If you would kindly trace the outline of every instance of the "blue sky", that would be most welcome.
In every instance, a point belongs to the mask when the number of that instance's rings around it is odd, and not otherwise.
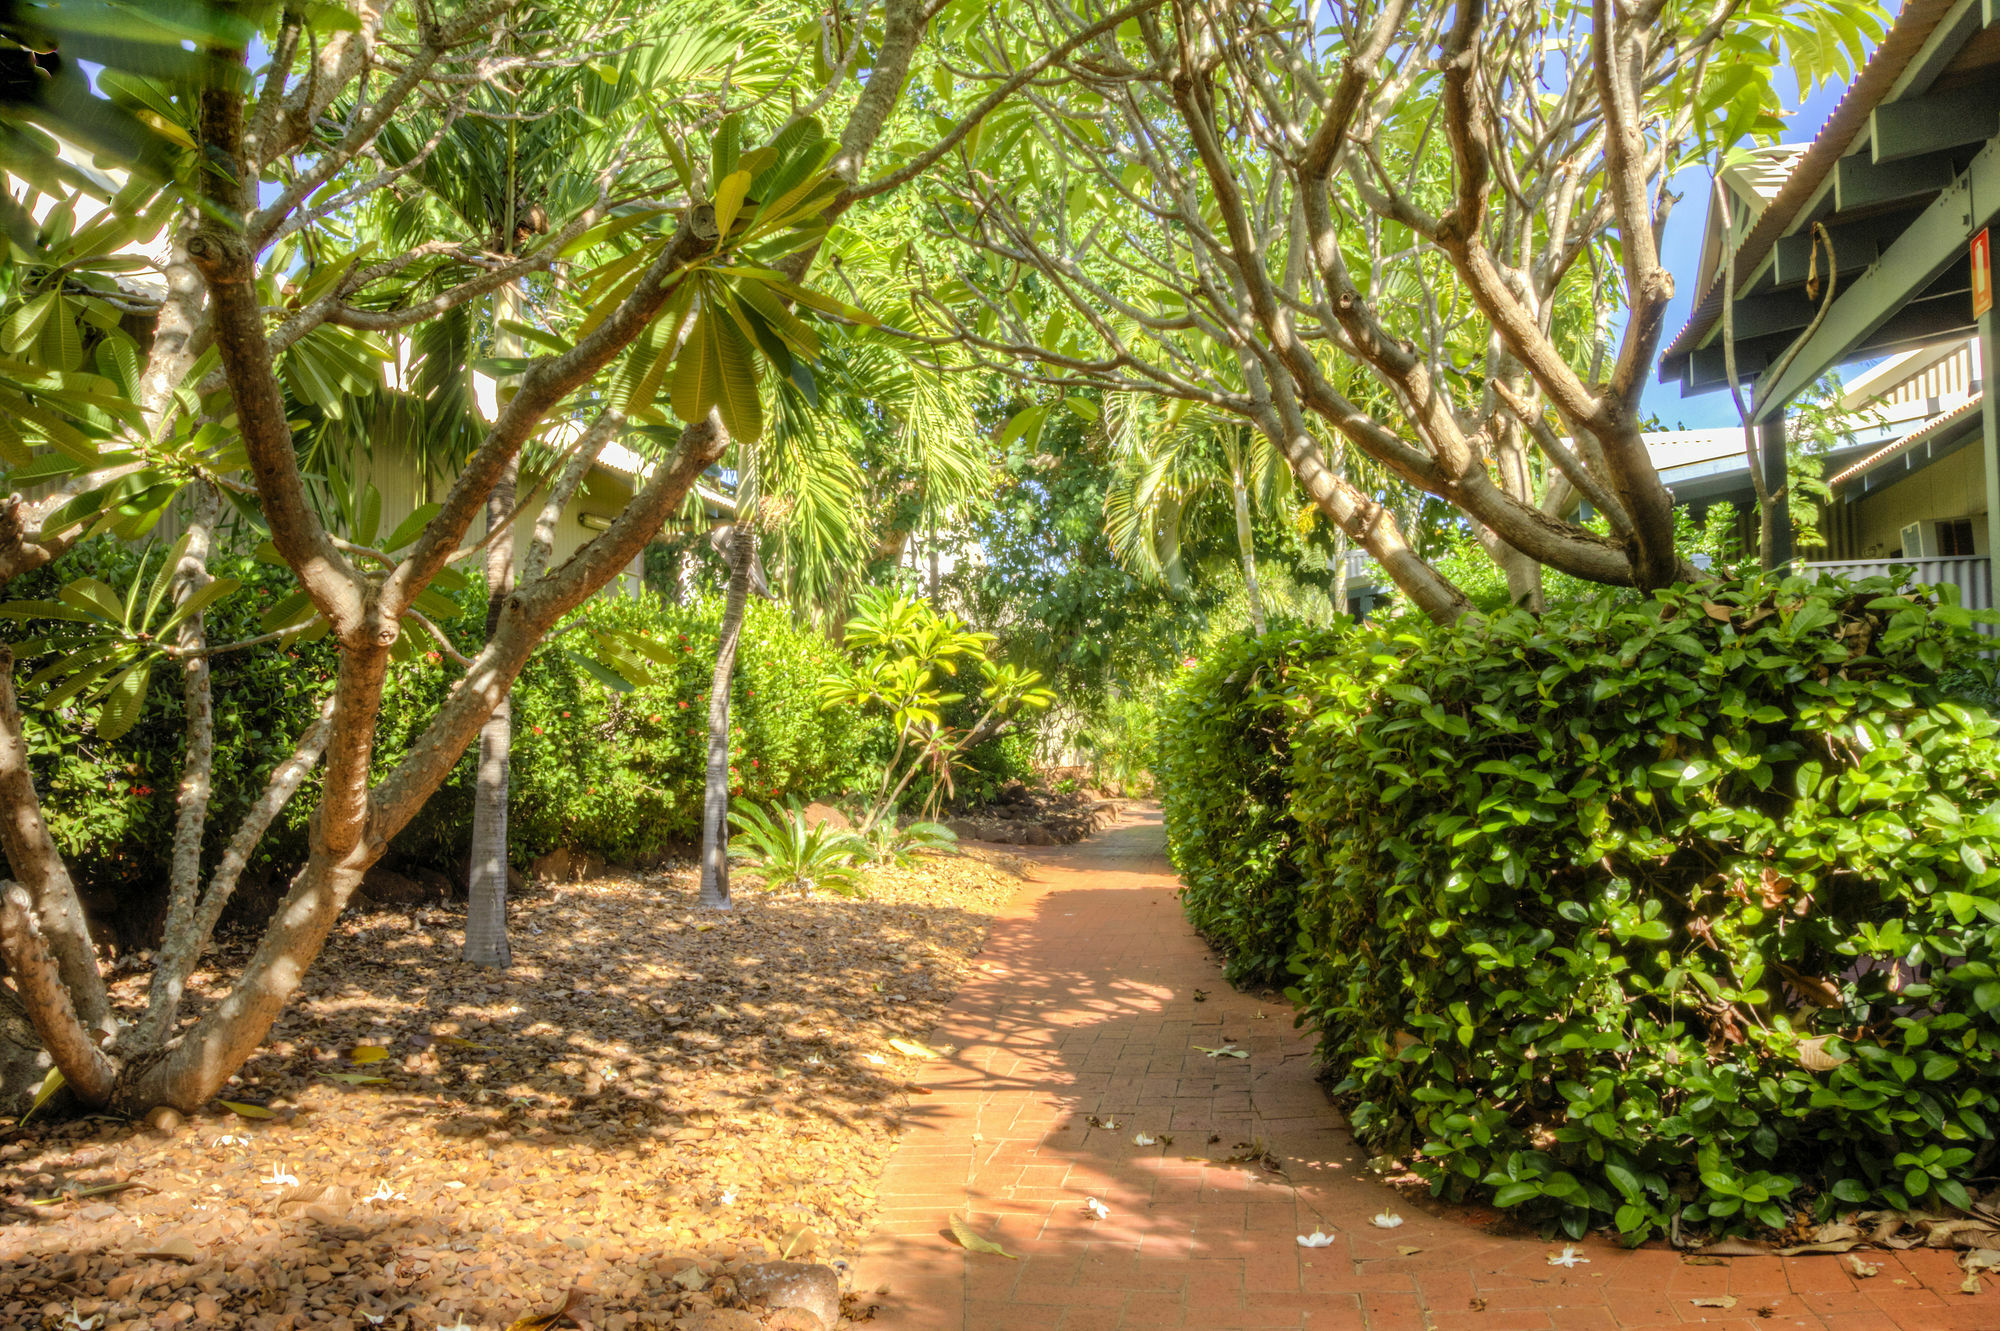
[[[1670,215],[1662,241],[1662,258],[1675,279],[1677,293],[1669,309],[1663,346],[1684,326],[1701,283],[1698,268],[1704,226],[1710,200],[1711,178],[1706,168],[1689,168],[1674,177],[1671,188],[1681,198]],[[1734,426],[1739,421],[1724,389],[1683,397],[1677,385],[1661,384],[1655,379],[1649,383],[1643,401],[1643,410],[1657,414],[1665,429]],[[1783,138],[1787,142],[1805,142],[1813,138],[1836,106],[1844,90],[1845,83],[1823,85],[1793,113]]]

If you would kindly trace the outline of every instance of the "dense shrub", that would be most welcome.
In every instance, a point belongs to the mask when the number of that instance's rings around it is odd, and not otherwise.
[[[682,608],[647,593],[643,598],[597,598],[575,612],[580,625],[537,653],[515,687],[513,765],[509,812],[510,854],[517,863],[561,844],[625,860],[698,835],[706,757],[707,701],[722,607],[718,596]],[[754,601],[746,612],[731,696],[731,791],[765,804],[842,792],[858,783],[878,725],[853,713],[821,710],[818,681],[839,658],[839,649],[768,602]],[[475,756],[469,753],[398,841],[401,851],[432,862],[459,863],[469,846]],[[668,664],[646,663],[652,682],[624,693],[605,687],[594,665],[593,633],[640,630],[670,649]],[[385,747],[398,754],[429,719],[455,674],[413,670],[381,722]],[[466,619],[476,632],[484,612],[468,612]]]
[[[1339,630],[1278,628],[1262,636],[1225,638],[1170,685],[1160,709],[1155,772],[1162,800],[1169,854],[1181,878],[1184,908],[1192,924],[1225,955],[1228,978],[1237,983],[1261,983],[1281,975],[1299,932],[1294,916],[1301,874],[1291,855],[1298,830],[1289,809],[1288,769],[1303,666],[1334,651],[1346,635]]]
[[[54,714],[30,705],[24,712],[24,733],[51,834],[100,910],[130,891],[161,887],[166,880],[185,737],[185,714],[176,671],[157,670],[142,715],[132,730],[115,742],[104,743],[74,705]],[[315,714],[335,667],[334,648],[324,640],[283,651],[268,648],[219,654],[211,661],[216,740],[213,795],[207,829],[211,864],[277,763],[287,756]],[[246,556],[213,559],[211,572],[238,579],[244,587],[208,611],[210,641],[219,645],[260,635],[259,615],[294,589],[289,575]],[[118,542],[104,539],[84,543],[66,557],[10,586],[10,599],[51,599],[65,582],[88,575],[121,589],[139,574],[140,553]],[[299,796],[289,819],[273,827],[252,870],[302,857],[304,795]],[[1,630],[20,653],[17,685],[55,655],[23,637],[23,626],[9,622]],[[154,551],[144,573],[149,580],[159,567],[161,555]],[[23,686],[23,701],[32,704],[40,690]]]
[[[514,692],[515,735],[509,819],[511,854],[517,863],[561,844],[617,858],[635,856],[693,835],[698,826],[706,742],[706,703],[720,614],[719,598],[681,607],[645,596],[589,601],[530,663]],[[172,671],[161,670],[135,727],[116,742],[103,742],[74,708],[55,714],[29,707],[25,732],[52,833],[101,908],[164,886],[184,742],[182,694]],[[732,697],[732,764],[739,789],[765,802],[835,793],[857,783],[881,726],[819,708],[816,686],[839,650],[766,602],[748,609]],[[334,647],[324,639],[282,651],[267,646],[213,657],[217,755],[208,831],[210,864],[269,775],[311,721],[334,669]],[[432,716],[460,672],[425,651],[393,667],[377,732],[376,768],[386,773]],[[400,855],[460,876],[469,844],[473,757],[468,756],[393,846]],[[240,641],[261,633],[258,616],[292,589],[288,574],[245,557],[223,557],[211,569],[245,584],[209,612],[211,642]],[[601,683],[594,633],[637,628],[677,650],[646,687],[620,693]],[[118,588],[130,583],[141,556],[117,542],[96,540],[10,589],[19,598],[52,596],[63,583],[88,573]],[[310,779],[269,833],[250,874],[286,875],[304,857],[305,823],[317,790]],[[458,595],[463,613],[443,626],[463,650],[474,650],[484,631],[484,591],[476,586]],[[17,676],[23,680],[48,654],[15,638],[25,649]]]
[[[1989,1172],[2000,1096],[2000,747],[1991,715],[1957,700],[1967,671],[1991,684],[1964,611],[1896,594],[1886,580],[1847,584],[1712,583],[1644,598],[1613,592],[1544,620],[1509,611],[1448,630],[1412,628],[1385,663],[1362,644],[1313,668],[1315,717],[1300,729],[1292,776],[1307,882],[1298,996],[1359,1137],[1380,1152],[1409,1153],[1441,1194],[1481,1194],[1577,1233],[1608,1221],[1633,1240],[1680,1220],[1694,1229],[1782,1224],[1794,1208],[1825,1214],[1836,1204],[1965,1205],[1964,1179]],[[1200,793],[1203,828],[1224,828],[1236,785]],[[1248,723],[1243,710],[1218,699],[1211,745]],[[1185,810],[1203,771],[1183,762],[1169,782]]]

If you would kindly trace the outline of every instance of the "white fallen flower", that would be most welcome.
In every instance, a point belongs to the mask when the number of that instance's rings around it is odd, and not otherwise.
[[[1572,1268],[1580,1264],[1589,1264],[1590,1259],[1581,1256],[1582,1250],[1572,1245],[1566,1245],[1560,1254],[1549,1254],[1548,1265]]]
[[[719,1201],[724,1205],[735,1205],[736,1195],[733,1189],[723,1191],[719,1196]]]
[[[1306,1248],[1322,1248],[1331,1246],[1336,1240],[1334,1235],[1316,1229],[1311,1235],[1297,1235],[1297,1241],[1300,1246]]]
[[[398,1201],[407,1200],[404,1193],[394,1191],[385,1179],[381,1179],[373,1193],[361,1199],[365,1203]]]
[[[1377,1228],[1392,1229],[1400,1226],[1405,1222],[1401,1216],[1392,1212],[1384,1211],[1371,1218],[1371,1224]]]
[[[455,1324],[448,1326],[441,1324],[437,1327],[437,1331],[475,1331],[472,1327],[466,1324],[462,1319]]]
[[[214,1138],[211,1144],[212,1148],[247,1147],[253,1143],[246,1137],[230,1134],[223,1134]]]
[[[1157,1139],[1151,1135],[1142,1131],[1134,1135],[1132,1139],[1134,1145],[1142,1147],[1151,1146],[1157,1144]]]
[[[1107,1207],[1095,1197],[1088,1197],[1085,1202],[1085,1208],[1092,1218],[1098,1220],[1107,1219],[1110,1213]]]
[[[867,1061],[874,1065],[881,1066],[886,1064],[886,1060],[883,1056],[876,1054],[871,1053],[863,1055]]]
[[[279,1164],[273,1162],[271,1177],[261,1181],[268,1186],[291,1187],[299,1186],[300,1181],[297,1176]]]

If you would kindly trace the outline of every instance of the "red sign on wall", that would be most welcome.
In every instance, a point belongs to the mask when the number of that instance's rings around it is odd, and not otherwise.
[[[1983,230],[1972,238],[1970,247],[1972,302],[1974,317],[1986,314],[1993,307],[1993,289],[1989,234],[1987,230]]]

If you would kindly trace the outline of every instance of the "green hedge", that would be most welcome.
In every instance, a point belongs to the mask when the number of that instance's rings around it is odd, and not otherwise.
[[[578,846],[615,859],[639,856],[696,833],[706,745],[706,703],[720,613],[719,597],[681,608],[649,594],[643,600],[596,598],[571,617],[584,623],[543,646],[517,683],[509,832],[516,863],[560,845]],[[170,671],[159,672],[138,725],[115,743],[99,741],[84,718],[29,709],[25,715],[31,761],[57,843],[100,899],[156,891],[166,876],[185,723],[180,691]],[[839,650],[768,603],[756,602],[748,610],[732,698],[732,753],[739,787],[767,801],[835,794],[862,781],[883,742],[881,725],[820,711],[815,686]],[[208,824],[210,862],[315,712],[335,666],[333,647],[325,639],[281,652],[269,647],[213,657],[217,747],[214,802]],[[461,878],[469,845],[473,756],[469,754],[393,847],[398,853]],[[421,655],[393,668],[377,733],[376,768],[386,773],[433,715],[459,672]],[[586,667],[591,629],[638,628],[683,650],[651,686],[624,693],[608,690]],[[291,589],[283,572],[244,557],[216,560],[213,570],[242,580],[245,588],[211,610],[211,642],[241,640],[261,632],[256,617]],[[94,541],[9,589],[13,599],[51,596],[63,583],[87,573],[122,588],[136,570],[138,555],[113,541]],[[315,788],[309,782],[269,834],[252,872],[283,876],[302,859]],[[464,650],[475,648],[484,629],[483,591],[476,587],[460,595],[463,614],[443,627]],[[25,679],[42,658],[28,656],[16,672]]]
[[[1781,1226],[1790,1207],[1967,1201],[1962,1183],[1990,1151],[2000,1052],[2000,869],[2000,748],[1991,716],[1956,700],[1939,681],[1947,660],[1981,671],[1963,610],[1916,604],[1882,580],[1852,588],[1794,581],[1685,588],[1647,600],[1607,593],[1562,620],[1507,613],[1451,631],[1420,631],[1359,718],[1306,726],[1296,758],[1296,803],[1316,902],[1299,992],[1359,1136],[1380,1150],[1412,1150],[1440,1193],[1477,1193],[1556,1221],[1573,1235],[1607,1220],[1632,1239],[1668,1227]],[[1351,688],[1352,664],[1323,666],[1333,696]]]
[[[1839,1205],[1964,1205],[1966,1180],[1991,1172],[2000,1083],[2000,745],[1993,716],[1967,698],[1992,695],[1993,672],[1963,610],[1898,595],[1888,582],[1812,584],[1799,580],[1714,583],[1645,597],[1613,592],[1541,620],[1513,610],[1446,629],[1400,625],[1392,638],[1353,634],[1289,684],[1299,692],[1289,779],[1296,833],[1265,813],[1242,825],[1297,836],[1298,904],[1265,892],[1267,940],[1299,926],[1294,994],[1359,1139],[1376,1152],[1406,1157],[1445,1197],[1482,1197],[1575,1235],[1608,1223],[1634,1242],[1679,1220],[1684,1234],[1781,1225],[1796,1211],[1824,1217]],[[1207,762],[1162,765],[1167,797],[1219,840],[1229,834],[1229,803],[1254,787],[1269,810],[1275,757],[1257,744],[1220,745],[1241,709],[1194,695],[1230,677],[1207,666],[1183,686],[1180,708],[1214,707]],[[1190,910],[1233,899],[1222,878],[1189,895]],[[1273,852],[1237,841],[1210,872]]]
[[[1298,831],[1290,812],[1288,779],[1292,734],[1299,710],[1299,676],[1303,665],[1334,651],[1348,634],[1335,630],[1280,627],[1263,636],[1228,638],[1176,678],[1161,705],[1155,771],[1162,801],[1169,855],[1181,879],[1184,910],[1193,925],[1225,955],[1227,978],[1239,984],[1266,983],[1282,975],[1299,933],[1294,917],[1302,877],[1290,854]]]

